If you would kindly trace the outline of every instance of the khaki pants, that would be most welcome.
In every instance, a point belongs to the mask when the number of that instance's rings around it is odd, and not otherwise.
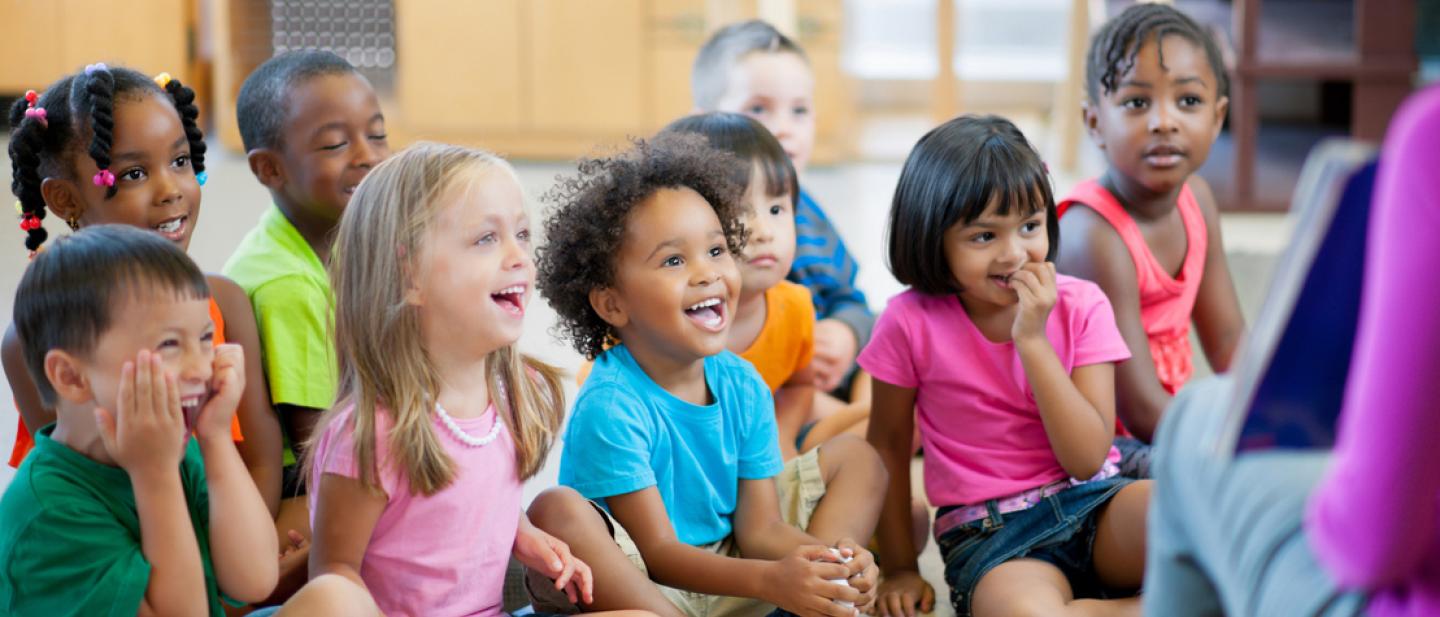
[[[788,524],[801,529],[808,527],[812,514],[826,491],[819,464],[818,447],[790,461],[775,479],[782,519]],[[689,617],[741,617],[764,616],[776,608],[757,599],[710,595],[676,589],[656,584],[661,592],[677,607]],[[526,570],[526,586],[536,612],[574,614],[582,610],[568,600],[563,591],[555,590],[552,580],[542,574]],[[596,509],[604,518],[617,545],[637,568],[649,575],[649,570],[629,533],[607,512],[596,504]],[[741,557],[733,535],[700,548],[727,557]]]

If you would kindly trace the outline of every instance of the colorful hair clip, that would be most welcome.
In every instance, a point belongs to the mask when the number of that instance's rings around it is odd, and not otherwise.
[[[37,106],[39,97],[38,93],[33,90],[27,90],[24,97],[27,102],[28,106],[23,116],[28,119],[33,119],[40,123],[42,128],[48,128],[48,121],[45,109]]]
[[[167,72],[162,72],[154,77],[154,81],[160,88],[164,89],[172,79],[171,75]]]
[[[108,67],[105,63],[101,62],[88,65],[85,67],[84,71],[87,76],[91,75],[97,71],[108,71]]]
[[[113,173],[107,169],[102,169],[96,174],[92,178],[93,183],[98,186],[113,187],[115,180]]]
[[[20,224],[20,229],[27,232],[41,227],[42,225],[40,220],[33,214],[27,213],[22,216]]]
[[[14,205],[18,215],[23,215],[24,213],[23,203],[21,201],[17,200]]]
[[[196,179],[199,185],[203,187],[208,180],[208,171],[201,171],[196,174]]]

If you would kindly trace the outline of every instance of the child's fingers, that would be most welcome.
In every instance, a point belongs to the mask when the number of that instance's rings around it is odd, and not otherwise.
[[[184,414],[180,399],[180,390],[177,377],[167,372],[164,375],[164,381],[166,389],[166,404],[165,409],[167,413],[167,419],[184,425]]]
[[[574,588],[570,583],[575,571],[574,560],[565,563],[555,581],[556,590],[564,590],[572,603],[578,603],[579,598]]]
[[[593,573],[587,564],[575,558],[575,580],[580,594],[584,601],[584,605],[589,605],[594,602],[593,593]]]
[[[135,418],[153,416],[153,365],[152,359],[148,351],[141,351],[137,357],[133,382],[133,395],[130,401],[132,405],[129,411]],[[121,413],[127,411],[122,408]]]

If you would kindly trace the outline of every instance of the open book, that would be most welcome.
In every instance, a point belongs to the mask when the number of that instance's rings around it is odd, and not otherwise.
[[[1292,240],[1279,261],[1260,312],[1240,351],[1233,374],[1233,398],[1228,407],[1227,433],[1218,442],[1239,451],[1272,448],[1329,448],[1333,445],[1358,322],[1369,214],[1375,171],[1375,148],[1344,140],[1332,140],[1318,145],[1307,159],[1290,210],[1295,223]]]

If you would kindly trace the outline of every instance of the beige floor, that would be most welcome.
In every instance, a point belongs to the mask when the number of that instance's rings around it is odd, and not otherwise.
[[[823,205],[862,266],[858,283],[876,310],[883,308],[887,298],[903,290],[885,268],[883,232],[892,193],[904,153],[929,126],[923,120],[903,119],[866,129],[862,137],[876,160],[812,170],[804,181]],[[269,202],[266,192],[254,181],[243,158],[216,147],[208,157],[211,181],[205,188],[202,214],[191,247],[194,258],[206,270],[217,271],[246,231],[251,228]],[[1289,224],[1279,216],[1231,215],[1223,218],[1224,231],[1246,314],[1253,318],[1274,256],[1289,236]],[[580,356],[548,334],[555,314],[539,300],[529,316],[521,344],[525,350],[569,370],[579,366]],[[8,317],[13,305],[12,291],[24,269],[23,234],[15,225],[0,226],[0,252],[11,257],[0,261],[0,313]],[[516,166],[537,212],[542,210],[536,199],[550,187],[556,174],[570,170],[566,164],[520,162]],[[932,541],[922,556],[922,573],[937,586],[939,615],[950,615],[939,558]],[[0,451],[8,453],[15,434],[15,411],[8,405],[0,405]],[[527,498],[555,483],[558,456],[552,455],[549,466],[526,485]],[[1067,173],[1057,171],[1057,194],[1066,191],[1085,171]],[[1030,118],[1018,120],[1027,134],[1044,133],[1043,122]],[[14,471],[0,465],[0,488],[9,483]],[[5,186],[9,186],[9,160],[0,161]],[[64,227],[52,218],[46,222],[54,235]],[[1086,168],[1093,174],[1096,163],[1093,154],[1086,157]],[[0,384],[0,400],[9,400],[8,385]],[[919,461],[913,474],[919,491]]]

